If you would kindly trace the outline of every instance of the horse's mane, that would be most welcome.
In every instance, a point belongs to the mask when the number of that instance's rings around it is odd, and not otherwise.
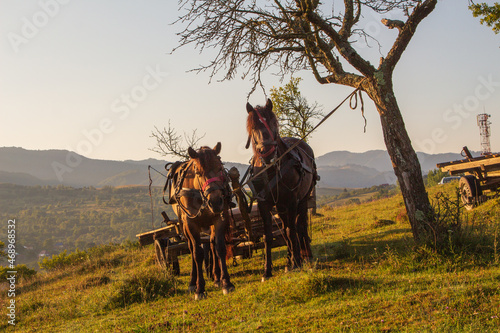
[[[203,146],[197,151],[199,157],[195,161],[200,171],[206,172],[210,170],[216,170],[221,167],[221,162],[215,151],[209,147]]]
[[[261,115],[267,122],[269,127],[278,134],[279,125],[278,120],[274,112],[265,107],[260,106],[256,106],[254,109],[258,111]],[[256,112],[249,112],[247,119],[247,133],[250,135],[253,129],[261,128],[265,126],[260,120]]]
[[[254,110],[258,111],[261,115],[266,121],[271,130],[279,137],[279,123],[277,118],[275,114],[272,110],[272,108],[270,108],[259,106],[255,106]],[[248,113],[247,122],[247,132],[250,138],[254,129],[260,129],[266,126],[261,122],[257,113],[252,111]],[[252,141],[252,147],[254,155],[258,154],[255,146]]]

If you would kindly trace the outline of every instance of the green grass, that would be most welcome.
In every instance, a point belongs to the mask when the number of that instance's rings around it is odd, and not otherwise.
[[[298,272],[284,273],[286,248],[273,249],[274,277],[264,283],[259,282],[263,269],[263,251],[255,252],[252,258],[238,261],[238,265],[228,267],[237,291],[226,296],[208,281],[207,285],[208,299],[196,302],[187,291],[189,276],[189,255],[181,258],[181,274],[178,278],[159,270],[154,263],[154,251],[151,246],[143,248],[131,244],[102,246],[88,251],[83,261],[71,262],[20,283],[16,297],[18,321],[15,332],[320,332],[500,332],[500,273],[497,240],[500,223],[499,199],[495,198],[470,212],[463,237],[469,241],[455,246],[452,250],[440,252],[430,247],[415,247],[400,195],[391,198],[337,208],[318,209],[322,216],[314,217],[311,226],[315,259]],[[432,199],[438,190],[453,198],[453,184],[428,189]],[[3,318],[0,329],[14,331]],[[5,309],[8,300],[2,292],[0,306]]]

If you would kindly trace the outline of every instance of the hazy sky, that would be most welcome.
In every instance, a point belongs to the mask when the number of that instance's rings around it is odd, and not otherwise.
[[[123,160],[127,159],[162,158],[150,150],[156,143],[150,136],[155,126],[162,128],[170,121],[180,134],[194,130],[206,135],[201,144],[212,146],[221,140],[223,160],[247,163],[251,153],[244,149],[246,138],[245,127],[247,95],[252,83],[238,79],[231,81],[209,83],[208,73],[198,74],[186,71],[209,62],[211,54],[188,48],[169,54],[179,41],[175,34],[182,27],[170,25],[178,15],[177,1],[153,0],[50,0],[28,1],[0,0],[0,113],[0,146],[15,146],[30,149],[68,149],[91,158]],[[500,151],[500,37],[473,17],[467,8],[468,0],[444,0],[439,2],[435,11],[421,23],[396,69],[394,80],[396,95],[415,150],[430,153],[459,152],[465,144],[472,150],[480,150],[479,131],[475,117],[484,110],[491,115],[491,144],[494,151]],[[334,150],[361,152],[374,149],[385,149],[378,115],[371,101],[366,97],[367,132],[363,133],[364,122],[360,112],[343,107],[313,134],[311,145],[318,156]],[[300,90],[310,102],[318,102],[326,113],[338,104],[353,89],[335,85],[319,85],[309,72],[302,72]],[[381,43],[383,47],[363,48],[362,52],[375,64],[393,42],[397,32],[380,25],[381,16],[366,12],[362,23]],[[267,89],[285,84],[269,73],[264,82]],[[250,97],[251,104],[265,104],[265,97],[261,90]]]

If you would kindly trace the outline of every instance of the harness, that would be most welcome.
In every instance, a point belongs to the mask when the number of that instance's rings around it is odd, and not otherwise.
[[[194,218],[201,215],[202,211],[208,207],[208,195],[215,190],[221,190],[223,193],[223,197],[226,201],[230,196],[230,192],[228,180],[224,168],[220,171],[219,175],[208,179],[202,184],[200,176],[195,172],[195,178],[198,183],[200,189],[184,187],[182,186],[189,170],[194,167],[192,160],[185,162],[181,162],[167,163],[164,168],[168,171],[167,175],[167,179],[163,189],[163,197],[162,199],[165,204],[177,204],[184,213],[190,218]],[[197,199],[202,203],[197,213],[193,215],[189,211],[181,202],[182,197]],[[165,199],[165,194],[168,188],[168,203]],[[172,188],[174,191],[172,194]]]

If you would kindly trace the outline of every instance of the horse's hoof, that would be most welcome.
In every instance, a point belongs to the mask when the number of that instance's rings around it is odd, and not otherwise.
[[[207,298],[207,296],[205,292],[201,292],[203,293],[195,293],[195,298],[194,296],[195,301],[202,300]]]
[[[234,291],[235,289],[235,287],[233,286],[227,286],[229,287],[225,287],[221,290],[223,291],[223,295],[226,295]]]
[[[196,285],[190,285],[188,288],[188,292],[190,293],[194,293],[196,291],[197,287]]]
[[[214,281],[214,283],[215,287],[220,288],[221,287],[221,283],[220,280],[218,280]]]

